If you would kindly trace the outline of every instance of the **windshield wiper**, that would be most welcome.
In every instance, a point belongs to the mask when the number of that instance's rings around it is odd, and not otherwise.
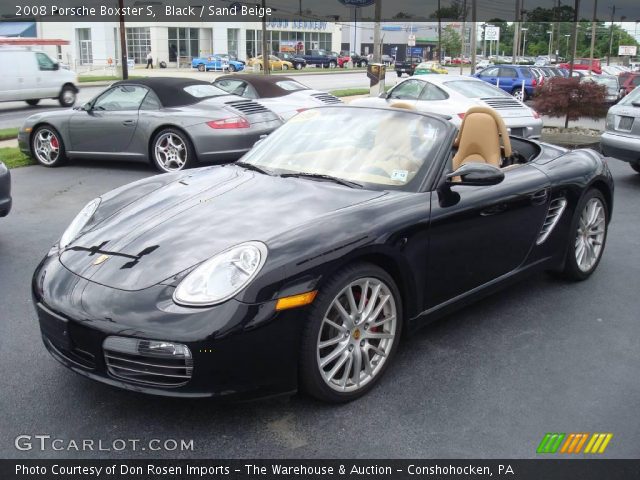
[[[273,176],[274,174],[270,171],[254,164],[243,162],[235,162],[235,165],[237,165],[248,170],[255,171],[266,175]]]
[[[305,178],[325,180],[329,181],[352,188],[363,188],[363,185],[356,182],[351,181],[328,175],[312,173],[299,172],[295,173],[287,173],[279,175],[284,178],[291,177]]]

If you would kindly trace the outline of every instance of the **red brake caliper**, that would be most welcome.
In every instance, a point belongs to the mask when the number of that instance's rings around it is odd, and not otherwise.
[[[56,136],[52,136],[50,143],[52,147],[53,148],[57,150],[59,147],[59,143]]]

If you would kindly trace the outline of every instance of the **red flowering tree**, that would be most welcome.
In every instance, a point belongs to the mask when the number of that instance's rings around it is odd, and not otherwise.
[[[555,117],[565,117],[565,129],[570,121],[575,121],[582,117],[596,119],[604,117],[607,113],[606,98],[606,87],[590,81],[585,82],[575,77],[571,78],[553,77],[536,90],[536,95],[534,99],[534,108],[539,114]]]

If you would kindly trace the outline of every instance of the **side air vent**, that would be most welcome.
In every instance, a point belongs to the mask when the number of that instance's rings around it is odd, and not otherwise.
[[[564,198],[556,198],[551,201],[546,218],[540,233],[536,242],[536,246],[542,244],[548,237],[555,227],[566,207],[568,201]]]
[[[319,93],[310,95],[325,104],[339,104],[343,103],[339,98],[332,95],[328,93]]]
[[[111,336],[106,339],[103,344],[104,355],[109,374],[115,378],[132,383],[163,387],[178,387],[184,385],[191,379],[193,372],[193,360],[190,350],[186,345],[170,342],[146,340],[124,337]]]
[[[262,105],[256,102],[248,100],[239,100],[237,101],[226,102],[226,106],[227,105],[241,112],[246,115],[258,114],[267,113],[271,113],[268,109]]]

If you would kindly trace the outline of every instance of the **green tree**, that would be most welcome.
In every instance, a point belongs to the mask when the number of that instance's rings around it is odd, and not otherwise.
[[[447,25],[442,31],[441,41],[442,49],[442,54],[448,56],[454,57],[460,55],[461,49],[461,37],[457,30],[451,25]]]

